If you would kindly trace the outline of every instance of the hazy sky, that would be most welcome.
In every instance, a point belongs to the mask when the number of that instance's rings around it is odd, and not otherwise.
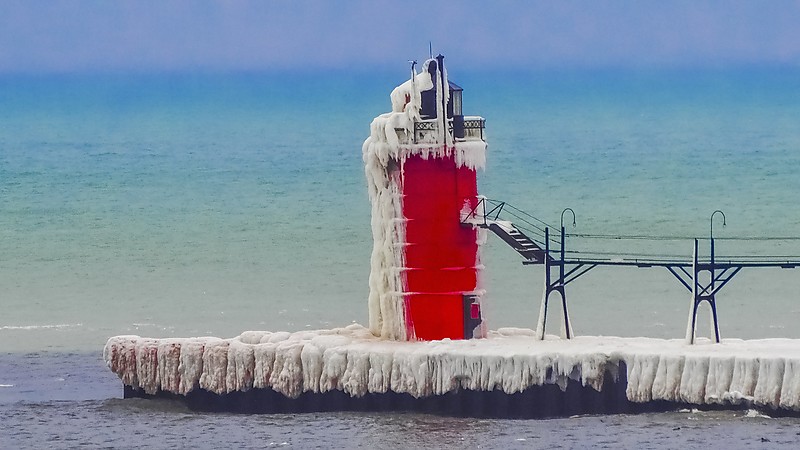
[[[106,0],[88,1],[0,0],[0,72],[107,71],[266,70],[392,67],[405,66],[408,59],[425,59],[432,40],[434,53],[441,52],[460,67],[475,68],[504,65],[512,69],[563,67],[674,67],[760,65],[764,64],[800,67],[800,0],[700,1],[564,1],[513,1],[295,0],[231,1]]]

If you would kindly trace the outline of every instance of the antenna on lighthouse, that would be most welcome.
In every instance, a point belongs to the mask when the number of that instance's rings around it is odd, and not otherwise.
[[[429,59],[431,59],[433,58],[432,53],[432,41],[429,41]]]
[[[414,60],[407,61],[411,64],[410,78],[413,96],[410,97],[406,94],[406,103],[412,102],[412,105],[415,111],[417,111],[419,107],[416,99],[420,96],[417,90],[416,81],[416,76],[415,67],[418,61]]]

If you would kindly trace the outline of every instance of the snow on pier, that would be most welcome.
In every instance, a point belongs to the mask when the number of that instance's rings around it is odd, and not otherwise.
[[[514,394],[535,386],[554,384],[565,390],[571,380],[600,391],[608,377],[618,378],[623,367],[627,381],[626,396],[632,402],[642,403],[660,400],[701,405],[748,405],[800,412],[800,340],[780,339],[749,340],[725,339],[719,345],[702,340],[690,346],[682,340],[608,337],[576,337],[568,341],[549,336],[545,341],[538,341],[531,329],[501,329],[490,333],[487,339],[456,341],[395,341],[378,338],[360,324],[329,330],[289,332],[246,332],[235,338],[152,339],[135,336],[113,336],[104,347],[104,358],[110,369],[118,375],[126,386],[148,394],[163,392],[184,395],[199,389],[218,394],[271,388],[289,398],[296,398],[305,392],[320,393],[338,390],[357,398],[369,393],[406,393],[418,398],[440,395],[460,390],[497,391]]]

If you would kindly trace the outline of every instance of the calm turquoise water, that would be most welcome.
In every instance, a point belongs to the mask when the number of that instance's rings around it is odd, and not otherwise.
[[[107,399],[121,394],[97,357],[109,335],[132,334],[155,336],[234,335],[249,329],[293,330],[365,323],[371,232],[360,150],[371,118],[389,109],[388,94],[406,73],[391,74],[202,75],[0,77],[0,354],[0,385],[0,404],[20,417],[50,408],[64,389],[61,372],[86,373],[91,383],[71,383],[67,406],[56,403],[54,418],[91,400],[87,422],[111,415],[169,416],[178,421],[195,419]],[[465,88],[465,113],[486,116],[489,149],[487,170],[479,175],[483,194],[506,201],[556,225],[565,206],[577,211],[577,233],[708,236],[710,212],[720,208],[727,215],[727,228],[715,223],[715,236],[800,236],[800,176],[800,71],[768,70],[726,72],[461,74],[451,67],[451,77]],[[568,288],[573,323],[576,333],[632,336],[683,337],[688,299],[684,290],[665,269],[596,269]],[[800,337],[800,271],[761,269],[739,274],[719,298],[723,337]],[[522,267],[516,254],[492,238],[484,253],[489,326],[534,326],[541,290],[542,268]],[[800,255],[799,242],[718,242],[718,253]],[[691,257],[691,241],[634,243],[637,250]],[[30,357],[55,375],[22,390],[28,366]],[[621,242],[583,243],[604,250],[617,248]],[[331,421],[347,428],[348,417]],[[82,358],[80,370],[69,361]]]

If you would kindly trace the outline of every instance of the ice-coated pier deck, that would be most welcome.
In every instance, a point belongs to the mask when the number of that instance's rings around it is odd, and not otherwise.
[[[108,340],[103,354],[110,369],[122,379],[126,396],[162,396],[184,398],[192,408],[254,412],[353,409],[418,409],[461,415],[543,416],[565,414],[648,410],[648,404],[662,409],[695,405],[717,408],[755,407],[792,415],[800,410],[800,340],[782,339],[746,340],[726,339],[717,345],[703,339],[690,346],[683,341],[646,338],[589,337],[537,340],[530,329],[499,329],[485,339],[454,341],[403,342],[378,339],[358,324],[344,328],[291,333],[246,332],[235,338],[154,339],[121,335]]]

